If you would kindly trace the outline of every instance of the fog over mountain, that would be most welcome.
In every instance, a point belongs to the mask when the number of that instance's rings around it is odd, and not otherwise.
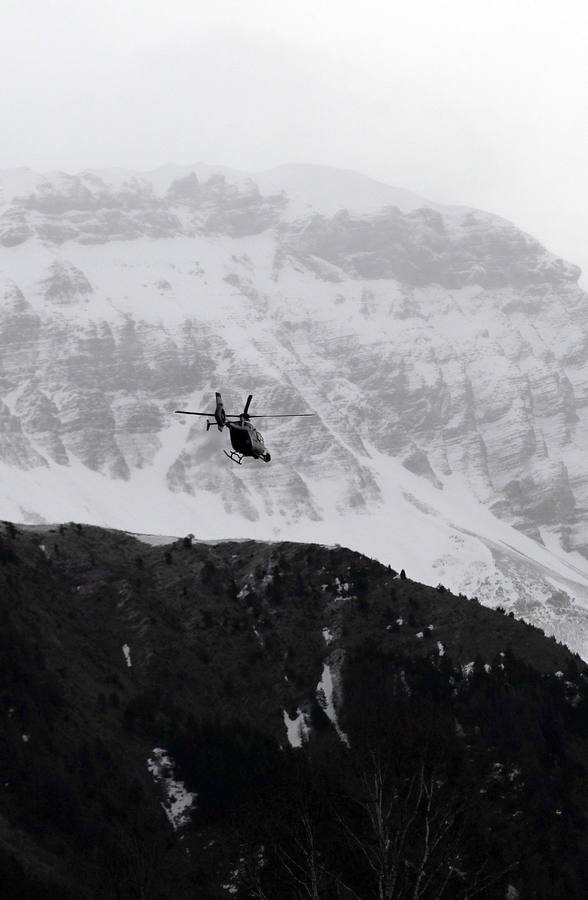
[[[254,175],[197,164],[139,173],[118,170],[39,174],[27,169],[5,171],[0,176],[1,382],[3,518],[18,521],[85,521],[142,532],[219,537],[293,538],[345,544],[407,568],[414,577],[478,595],[486,604],[512,607],[584,653],[588,652],[587,470],[588,310],[577,267],[558,258],[514,224],[479,210],[441,205],[344,170],[289,165]],[[259,420],[273,461],[232,465],[221,452],[228,436],[173,414],[176,408],[212,410],[215,390],[222,390],[228,412],[239,412],[248,393],[254,393],[252,413],[314,411],[315,420]]]
[[[360,6],[352,0],[286,0],[270,6],[265,0],[218,0],[213,5],[177,0],[103,0],[101,4],[5,0],[0,38],[0,78],[10,88],[0,95],[0,119],[3,123],[0,168],[28,165],[41,171],[57,168],[69,171],[123,165],[145,170],[167,160],[188,163],[201,159],[250,171],[262,171],[285,162],[313,162],[357,170],[439,201],[471,205],[504,215],[557,253],[588,269],[585,241],[588,201],[584,148],[588,142],[588,122],[577,112],[584,107],[588,68],[585,49],[588,15],[582,4],[572,2],[559,7],[541,0],[497,1],[491,6],[478,0],[454,0],[450,5],[421,0],[402,5],[366,0]]]

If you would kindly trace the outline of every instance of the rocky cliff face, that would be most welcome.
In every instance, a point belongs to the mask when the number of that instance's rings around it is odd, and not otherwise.
[[[183,532],[306,536],[352,544],[385,560],[400,548],[421,579],[439,578],[483,595],[487,603],[526,604],[518,580],[524,567],[558,635],[568,634],[572,600],[582,604],[588,585],[588,301],[578,284],[579,269],[551,255],[536,241],[502,219],[471,209],[434,207],[402,195],[401,209],[388,194],[381,210],[339,210],[302,202],[273,186],[265,193],[252,179],[168,170],[143,176],[120,173],[38,176],[31,172],[4,173],[0,198],[0,421],[0,462],[5,481],[4,518],[83,519],[146,531]],[[173,415],[174,408],[211,409],[214,389],[222,389],[229,412],[239,412],[247,392],[255,394],[253,412],[315,411],[316,420],[260,420],[273,462],[232,468],[220,452],[225,437]],[[567,613],[543,600],[562,589],[570,602]],[[545,575],[553,566],[576,586]],[[432,544],[419,546],[423,528],[430,529]]]

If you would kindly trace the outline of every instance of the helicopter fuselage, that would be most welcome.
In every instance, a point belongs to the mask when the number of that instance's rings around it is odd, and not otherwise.
[[[229,428],[230,438],[233,449],[236,453],[242,456],[249,456],[269,462],[271,458],[269,453],[266,448],[263,437],[259,431],[253,426],[251,422],[241,417],[238,422],[233,422],[227,421],[224,426]]]

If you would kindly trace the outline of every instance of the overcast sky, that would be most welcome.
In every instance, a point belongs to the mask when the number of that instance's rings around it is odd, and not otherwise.
[[[354,169],[438,201],[464,203],[500,213],[536,235],[554,251],[588,267],[588,7],[574,0],[401,0],[91,0],[0,0],[0,168],[22,166],[73,171],[88,167],[123,166],[148,170],[165,162],[205,162],[254,171],[287,162],[313,162]]]

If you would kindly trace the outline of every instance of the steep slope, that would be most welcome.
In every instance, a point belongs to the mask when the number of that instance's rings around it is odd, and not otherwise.
[[[343,209],[365,212],[379,211],[385,206],[394,206],[405,212],[431,205],[421,197],[413,193],[369,178],[353,171],[336,169],[327,166],[315,165],[290,164],[280,166],[264,172],[251,173],[250,177],[257,183],[263,193],[268,194],[284,191],[289,200],[288,207],[290,216],[292,210],[307,216],[311,211],[323,215],[332,215]]]
[[[3,173],[0,216],[1,473],[3,477],[3,516],[16,520],[80,519],[140,531],[290,538],[349,543],[388,562],[400,551],[417,578],[477,593],[489,604],[514,604],[585,653],[588,473],[586,463],[587,307],[575,267],[553,257],[534,240],[500,218],[464,208],[418,208],[420,200],[350,173],[291,166],[260,175],[261,188],[243,173],[221,173],[202,167],[164,168],[146,176],[120,171],[41,175],[26,171]],[[273,463],[230,468],[220,451],[223,438],[173,416],[174,408],[208,408],[217,388],[237,410],[250,391],[260,411],[313,410],[316,422],[269,420],[265,432]],[[360,211],[336,210],[338,197]],[[383,209],[373,208],[381,190]]]
[[[423,871],[418,897],[436,897],[445,882],[447,897],[503,897],[509,886],[522,898],[582,897],[585,851],[587,670],[579,659],[529,625],[448,592],[425,587],[351,551],[287,543],[227,542],[214,545],[194,544],[188,539],[155,548],[124,534],[70,524],[38,532],[6,526],[0,545],[1,665],[0,694],[0,764],[3,798],[0,822],[0,874],[10,898],[211,897],[298,897],[292,865],[304,881],[320,872],[320,897],[377,895],[377,881],[356,842],[374,843],[361,811],[369,799],[361,785],[385,763],[382,800],[396,789],[398,807],[415,814],[410,833],[392,819],[388,824],[410,866],[392,853],[377,863],[398,871],[393,899],[415,894],[415,871]],[[430,809],[451,824],[429,859],[414,869]],[[411,793],[415,776],[424,791],[434,790],[429,807]],[[307,855],[309,834],[320,848],[313,864]]]

